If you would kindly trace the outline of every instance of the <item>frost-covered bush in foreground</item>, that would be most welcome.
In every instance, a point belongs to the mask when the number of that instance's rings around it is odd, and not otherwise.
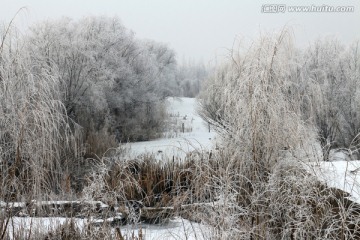
[[[59,88],[60,84],[57,72],[30,57],[30,53],[26,50],[27,44],[17,37],[15,30],[10,26],[7,32],[2,32],[2,39],[0,51],[0,181],[0,198],[7,200],[30,200],[41,196],[46,197],[42,194],[57,193],[71,191],[68,183],[74,162],[73,161],[77,156],[78,145],[74,134],[77,128],[74,124],[71,130],[64,106],[61,101]]]
[[[294,60],[295,53],[286,31],[276,38],[272,36],[262,38],[245,52],[241,52],[235,56],[223,67],[219,69],[215,77],[209,81],[209,85],[204,91],[204,95],[201,100],[202,104],[201,114],[208,121],[216,125],[224,132],[223,136],[226,144],[236,159],[231,160],[240,168],[240,172],[249,174],[249,180],[266,181],[274,166],[281,158],[285,151],[292,152],[302,147],[301,143],[311,141],[315,136],[310,126],[301,119],[300,105],[297,94],[289,97],[287,91],[291,91],[292,83],[289,79],[297,69]]]
[[[288,32],[284,31],[277,35],[272,35],[261,38],[245,51],[233,52],[229,61],[219,68],[215,74],[208,82],[200,97],[201,105],[200,112],[204,119],[216,127],[224,141],[222,151],[226,154],[220,157],[222,164],[226,164],[232,169],[231,192],[236,193],[236,203],[243,211],[235,210],[224,215],[228,219],[238,219],[235,225],[221,231],[223,233],[240,232],[247,233],[239,238],[253,239],[356,239],[359,235],[359,205],[347,199],[345,194],[340,190],[329,188],[310,174],[304,164],[309,161],[319,161],[316,150],[317,136],[317,124],[313,125],[312,116],[304,118],[304,110],[303,99],[311,99],[313,92],[304,91],[300,83],[299,54],[293,47]]]

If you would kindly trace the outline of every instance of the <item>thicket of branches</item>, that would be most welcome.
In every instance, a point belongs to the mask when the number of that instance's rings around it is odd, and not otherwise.
[[[185,63],[185,62],[178,66],[177,74],[176,75],[176,79],[179,91],[177,95],[179,96],[195,98],[198,95],[201,89],[201,84],[208,78],[212,71],[210,67],[205,65],[201,62],[197,63],[191,62],[190,61]]]
[[[307,118],[311,117],[317,128],[320,142],[323,149],[324,160],[328,160],[329,151],[334,148],[349,148],[355,159],[359,157],[358,146],[359,143],[358,134],[360,130],[359,120],[359,100],[360,94],[358,85],[359,85],[360,68],[359,63],[360,59],[359,48],[359,42],[355,42],[349,46],[344,46],[334,38],[327,38],[316,42],[303,52],[299,65],[298,76],[295,83],[300,87],[302,95],[308,95],[302,99],[303,105],[303,116]]]

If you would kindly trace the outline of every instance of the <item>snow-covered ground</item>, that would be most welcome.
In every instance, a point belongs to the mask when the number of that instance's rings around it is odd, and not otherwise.
[[[180,218],[175,218],[164,224],[155,224],[151,225],[147,224],[140,224],[136,226],[127,225],[119,227],[123,236],[131,239],[131,235],[138,236],[140,232],[148,240],[178,239],[199,240],[208,239],[209,229],[203,225]],[[34,233],[39,231],[46,232],[53,230],[57,227],[69,220],[70,219],[57,217],[55,218],[41,218],[19,217],[14,217],[9,224],[8,233],[12,239],[13,230],[20,230],[24,233],[28,233],[30,230]],[[85,224],[90,220],[86,219],[79,219],[75,218],[74,221],[76,225],[79,229],[84,229]],[[113,230],[113,234],[115,235],[115,230]]]
[[[162,138],[150,141],[123,144],[128,150],[131,157],[146,153],[155,154],[158,159],[168,159],[174,157],[177,159],[184,159],[187,153],[195,150],[202,151],[206,151],[210,149],[216,138],[216,134],[212,128],[209,133],[209,127],[196,112],[197,104],[197,100],[194,98],[169,98],[167,101],[167,111],[170,117],[171,126]]]
[[[312,166],[314,174],[321,180],[327,183],[327,186],[337,188],[349,193],[352,197],[350,199],[360,204],[360,160],[348,161],[344,158],[340,158],[340,154],[338,154],[336,161],[326,162],[321,161],[316,163]]]

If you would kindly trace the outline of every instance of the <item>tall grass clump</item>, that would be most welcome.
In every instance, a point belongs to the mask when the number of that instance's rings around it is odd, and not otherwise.
[[[0,66],[0,179],[1,189],[0,198],[7,200],[28,200],[46,196],[46,194],[70,191],[66,180],[70,177],[70,169],[77,154],[78,147],[74,133],[77,125],[70,126],[63,104],[60,100],[59,79],[56,69],[51,69],[45,64],[32,58],[26,47],[27,42],[23,42],[13,26],[9,26],[6,31],[1,31]]]
[[[284,31],[276,37],[272,35],[260,38],[257,42],[253,43],[249,49],[237,52],[233,51],[229,62],[219,69],[214,77],[209,81],[209,85],[204,92],[201,100],[202,104],[201,114],[208,121],[218,126],[224,132],[223,136],[226,143],[233,156],[230,160],[234,163],[250,182],[266,182],[272,172],[272,168],[277,164],[286,152],[290,154],[302,147],[303,143],[314,137],[309,126],[301,118],[300,104],[298,102],[299,96],[294,95],[288,96],[294,86],[291,79],[296,72],[297,66],[295,59],[295,53],[288,31]],[[217,101],[215,109],[212,102]],[[253,188],[248,185],[250,192]]]

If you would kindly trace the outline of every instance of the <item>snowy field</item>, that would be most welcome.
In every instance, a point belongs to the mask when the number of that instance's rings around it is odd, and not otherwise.
[[[157,159],[172,159],[173,156],[177,159],[184,159],[187,153],[195,150],[198,151],[208,151],[214,143],[216,139],[216,134],[210,126],[210,133],[209,131],[209,127],[196,112],[197,105],[197,100],[194,98],[169,98],[167,101],[167,111],[170,117],[170,128],[164,133],[164,137],[156,140],[123,144],[128,149],[130,156],[134,157],[137,155],[148,153],[155,155]]]

